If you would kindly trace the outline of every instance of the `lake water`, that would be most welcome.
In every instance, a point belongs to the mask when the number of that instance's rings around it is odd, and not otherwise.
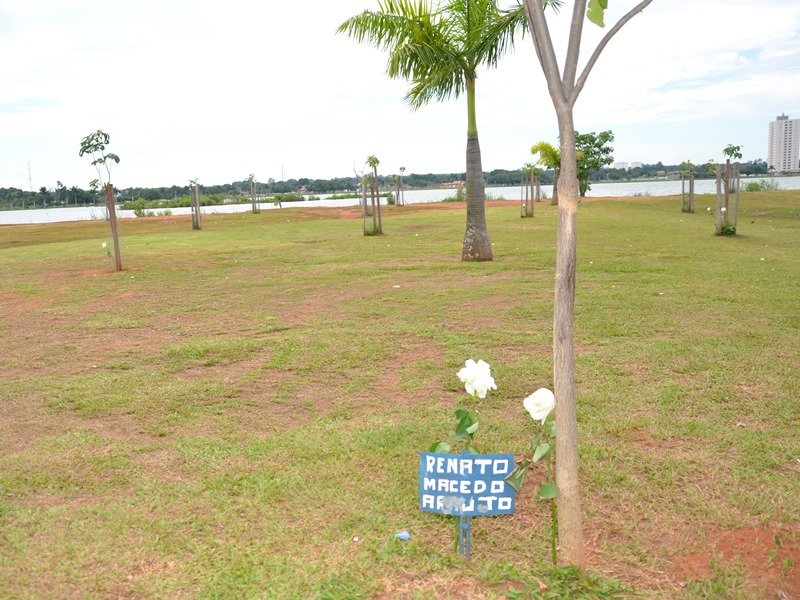
[[[66,208],[0,211],[0,225],[45,223],[100,219],[105,219],[105,209],[101,207],[72,207]],[[681,180],[670,180],[668,181],[648,181],[592,183],[592,189],[586,194],[589,197],[669,196],[681,194]],[[455,190],[437,189],[404,191],[404,195],[406,204],[439,202],[455,195]],[[330,200],[326,195],[321,195],[318,200],[311,200],[300,202],[284,203],[283,208],[302,207],[344,207],[358,205],[359,199]],[[520,186],[486,188],[487,199],[520,200],[522,191]],[[202,214],[213,214],[247,212],[251,210],[250,202],[242,204],[234,204],[202,207]],[[713,194],[716,190],[715,180],[697,180],[695,184],[695,194]],[[800,176],[775,178],[781,189],[800,189]],[[170,209],[173,215],[190,215],[191,211],[190,207]],[[135,218],[133,211],[117,210],[118,218]],[[542,192],[548,197],[552,197],[552,186],[542,186]],[[279,208],[271,203],[261,203],[262,210],[271,210]],[[743,182],[770,178],[755,177],[743,180]]]

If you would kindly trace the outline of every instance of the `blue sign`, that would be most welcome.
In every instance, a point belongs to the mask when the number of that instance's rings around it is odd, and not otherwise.
[[[457,516],[477,516],[513,514],[515,510],[515,490],[503,480],[514,470],[515,459],[513,454],[483,454],[477,455],[422,452],[420,458],[420,507],[422,511]]]

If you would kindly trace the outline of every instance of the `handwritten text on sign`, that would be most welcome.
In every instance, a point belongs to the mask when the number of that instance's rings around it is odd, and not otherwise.
[[[514,489],[503,480],[514,468],[514,454],[488,454],[478,455],[435,453],[423,452],[420,458],[420,508],[424,511],[450,515],[475,516],[506,514],[513,514],[515,509],[515,500]]]

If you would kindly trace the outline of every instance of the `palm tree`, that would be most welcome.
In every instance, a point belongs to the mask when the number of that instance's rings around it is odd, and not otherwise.
[[[555,147],[549,143],[542,141],[531,147],[531,152],[534,156],[538,155],[538,159],[536,163],[548,169],[554,169],[553,193],[551,203],[553,205],[558,205],[558,192],[557,190],[559,173],[561,162],[561,154],[560,149]]]
[[[475,100],[475,87],[478,66],[495,67],[500,57],[513,46],[515,34],[526,30],[528,24],[521,4],[508,11],[500,11],[495,0],[453,0],[434,6],[426,0],[378,0],[379,11],[366,11],[344,22],[337,31],[389,52],[387,71],[388,77],[408,79],[412,86],[404,99],[416,110],[433,99],[440,101],[466,94],[468,116],[466,166],[467,224],[462,250],[462,261],[492,260],[492,251],[485,218],[485,187],[476,121]],[[546,0],[554,4],[561,0]]]

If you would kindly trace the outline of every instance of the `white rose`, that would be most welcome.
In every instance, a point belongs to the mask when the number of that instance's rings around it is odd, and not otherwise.
[[[555,406],[555,398],[553,393],[548,389],[541,387],[523,401],[524,408],[528,411],[534,420],[544,422]]]
[[[460,370],[457,374],[459,378],[465,385],[465,390],[471,395],[484,399],[489,389],[497,389],[494,379],[491,376],[490,365],[482,360],[476,362],[469,358],[465,363],[465,367]]]
[[[102,248],[104,249],[108,246],[107,245],[104,241],[102,244]]]

